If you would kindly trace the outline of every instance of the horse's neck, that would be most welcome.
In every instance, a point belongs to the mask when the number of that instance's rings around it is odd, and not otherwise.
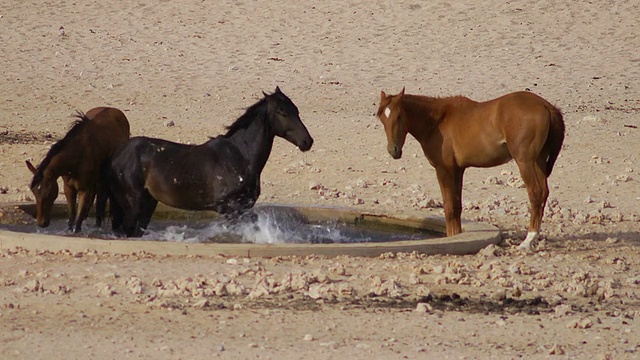
[[[52,169],[52,174],[57,178],[65,175],[69,175],[78,168],[82,158],[83,154],[69,154],[63,150],[55,155],[54,155],[47,166],[48,169]]]
[[[238,130],[227,139],[234,143],[250,164],[250,168],[255,174],[259,175],[265,166],[271,152],[275,135],[269,127],[265,119],[255,119],[250,125],[243,129]]]
[[[444,118],[446,110],[446,104],[443,99],[424,96],[412,95],[406,94],[403,103],[403,107],[406,114],[409,118],[408,131],[415,137],[431,134],[438,125]]]

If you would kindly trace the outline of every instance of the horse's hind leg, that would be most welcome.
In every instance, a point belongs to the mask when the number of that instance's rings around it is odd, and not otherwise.
[[[549,193],[547,178],[544,169],[547,164],[543,161],[528,161],[526,162],[517,162],[522,178],[526,186],[530,203],[530,209],[531,215],[528,233],[524,241],[520,244],[519,248],[523,250],[528,250],[533,242],[538,239],[544,210]]]
[[[84,191],[79,193],[79,210],[76,219],[75,218],[74,231],[75,233],[79,233],[81,230],[82,223],[87,217],[95,199],[95,193],[90,191]]]

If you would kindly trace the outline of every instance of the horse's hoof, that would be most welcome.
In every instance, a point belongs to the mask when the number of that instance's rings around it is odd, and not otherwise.
[[[533,251],[533,250],[530,245],[531,244],[524,245],[526,244],[522,244],[517,247],[518,251],[519,250],[526,253],[532,253]]]
[[[533,231],[529,231],[531,232],[528,232],[526,237],[523,241],[518,247],[519,250],[527,252],[533,252],[532,247],[531,249],[532,244],[537,243],[539,236],[538,232]]]

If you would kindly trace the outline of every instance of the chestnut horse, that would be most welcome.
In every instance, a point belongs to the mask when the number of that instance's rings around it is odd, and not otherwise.
[[[104,174],[108,182],[113,231],[129,236],[141,236],[148,225],[159,201],[172,207],[189,210],[211,210],[230,216],[238,215],[254,205],[260,194],[260,175],[270,155],[275,137],[282,137],[303,151],[309,151],[314,141],[299,116],[298,108],[277,86],[274,94],[266,94],[231,125],[227,127],[227,133],[199,145],[182,144],[156,138],[134,137],[116,151]]]
[[[98,204],[97,209],[104,209],[104,205],[100,206],[101,202],[106,202],[107,196],[106,188],[99,192],[98,183],[101,172],[101,168],[117,147],[126,142],[130,135],[130,127],[127,118],[119,109],[107,107],[98,107],[90,110],[85,114],[78,112],[77,119],[62,140],[55,143],[37,168],[30,161],[26,160],[26,166],[34,174],[30,186],[36,200],[36,216],[38,225],[45,228],[50,224],[52,206],[58,195],[58,178],[63,177],[64,192],[68,206],[68,223],[69,229],[77,233],[81,230],[82,223],[87,216],[98,193]],[[104,212],[96,211],[96,225],[100,226],[103,218]],[[79,196],[79,211],[76,203]]]
[[[461,224],[463,173],[467,167],[494,167],[514,159],[517,165],[528,192],[531,216],[528,233],[520,248],[528,249],[533,241],[538,239],[544,209],[549,193],[547,180],[561,149],[564,138],[565,128],[561,111],[539,96],[529,92],[516,92],[485,102],[477,102],[461,96],[441,98],[406,94],[404,87],[398,95],[388,95],[382,90],[377,115],[384,126],[388,142],[387,150],[394,159],[399,159],[408,133],[418,140],[427,159],[435,169],[443,198],[447,236],[456,235],[462,231]]]

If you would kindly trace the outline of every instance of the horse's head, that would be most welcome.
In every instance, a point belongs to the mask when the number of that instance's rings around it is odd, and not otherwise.
[[[299,117],[299,111],[295,104],[277,87],[272,95],[264,94],[267,105],[268,116],[270,120],[273,129],[276,135],[285,139],[298,147],[302,151],[306,151],[310,149],[313,143],[313,139]]]
[[[30,187],[35,197],[36,202],[37,224],[41,227],[46,227],[49,225],[51,218],[51,212],[54,202],[58,195],[58,189],[57,178],[53,176],[47,170],[37,169],[27,159],[26,164],[28,168],[34,175]]]
[[[398,95],[388,95],[383,91],[381,91],[381,97],[377,115],[384,127],[388,142],[387,149],[390,155],[395,159],[401,158],[402,154],[402,149],[405,142],[408,131],[408,128],[405,120],[406,116],[401,104],[405,91],[404,87]]]

